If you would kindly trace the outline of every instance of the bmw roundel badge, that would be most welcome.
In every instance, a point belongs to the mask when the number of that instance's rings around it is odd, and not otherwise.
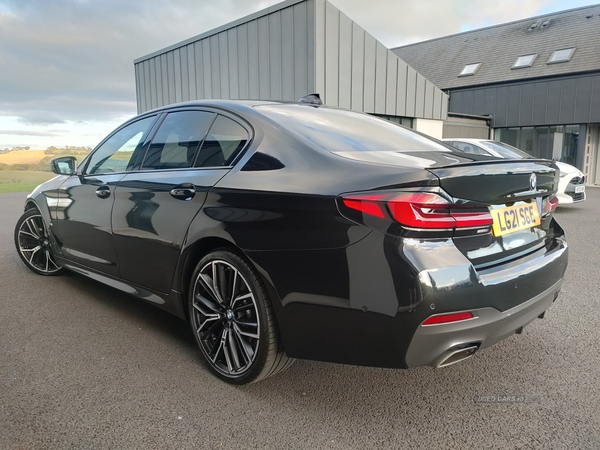
[[[532,173],[529,180],[530,188],[533,192],[534,191],[537,189],[537,177],[535,173]]]

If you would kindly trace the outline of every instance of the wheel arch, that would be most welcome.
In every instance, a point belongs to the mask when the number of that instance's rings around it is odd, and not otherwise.
[[[204,256],[217,249],[224,248],[229,250],[249,260],[242,250],[232,242],[224,238],[215,236],[208,236],[200,239],[188,247],[180,260],[179,268],[177,274],[173,290],[181,292],[182,308],[185,313],[187,319],[189,320],[188,305],[188,298],[190,279],[195,268],[198,263]]]

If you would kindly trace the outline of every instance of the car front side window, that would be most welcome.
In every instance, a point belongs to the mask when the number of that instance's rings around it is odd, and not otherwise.
[[[135,151],[141,148],[144,142],[144,138],[154,121],[156,116],[151,116],[137,121],[124,127],[115,133],[103,143],[96,150],[91,156],[86,169],[86,174],[90,175],[120,172],[126,171]]]

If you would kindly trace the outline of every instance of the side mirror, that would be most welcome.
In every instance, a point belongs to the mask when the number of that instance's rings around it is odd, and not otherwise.
[[[71,175],[75,172],[77,159],[72,156],[67,156],[65,157],[61,157],[53,159],[50,162],[52,172],[53,172],[59,175]]]

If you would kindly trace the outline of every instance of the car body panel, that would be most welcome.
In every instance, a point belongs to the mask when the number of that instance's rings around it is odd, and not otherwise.
[[[524,321],[506,321],[507,312],[527,303],[529,312],[548,308],[548,298],[557,293],[567,265],[568,251],[563,231],[550,214],[540,224],[505,236],[494,236],[490,228],[480,235],[456,233],[433,235],[405,229],[396,223],[382,228],[366,217],[356,221],[340,211],[341,198],[354,193],[435,192],[457,207],[502,207],[521,201],[536,204],[541,214],[542,200],[557,192],[558,169],[553,162],[536,160],[511,161],[456,152],[433,140],[431,150],[413,148],[371,152],[348,149],[351,139],[331,150],[293,130],[294,120],[283,126],[274,117],[261,113],[261,106],[278,107],[276,102],[204,101],[170,106],[147,113],[158,117],[147,137],[135,151],[142,156],[123,173],[85,176],[86,158],[77,174],[58,177],[36,189],[29,199],[37,204],[52,230],[52,247],[63,266],[145,300],[181,317],[185,317],[191,272],[205,252],[226,247],[248,259],[262,277],[270,297],[286,352],[290,357],[385,367],[409,367],[417,360],[424,364],[436,364],[448,348],[421,360],[406,356],[424,320],[434,314],[457,311],[497,311],[478,347],[521,327]],[[252,133],[248,143],[230,167],[143,171],[138,167],[165,113],[192,108],[217,112],[239,120]],[[193,185],[196,194],[189,199],[173,197],[171,190]],[[96,190],[102,185],[111,190],[107,198],[96,197]],[[416,141],[427,148],[428,138],[418,134]],[[319,111],[312,106],[304,105],[300,111]],[[495,333],[494,322],[501,324],[502,333]],[[283,105],[286,114],[299,109]],[[442,348],[452,344],[445,335]],[[530,184],[534,174],[538,184]],[[520,316],[530,320],[530,313]]]

